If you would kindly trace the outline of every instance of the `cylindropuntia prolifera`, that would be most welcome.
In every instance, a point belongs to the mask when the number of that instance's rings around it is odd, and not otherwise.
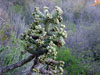
[[[50,59],[55,60],[56,58],[57,52],[56,47],[60,47],[64,45],[65,43],[64,39],[67,37],[67,34],[65,30],[65,25],[62,24],[62,18],[61,16],[63,12],[60,7],[56,6],[54,10],[50,13],[48,9],[49,8],[45,6],[44,9],[44,13],[41,12],[38,7],[35,8],[33,13],[34,21],[31,25],[30,23],[30,27],[29,30],[28,30],[23,34],[22,35],[22,40],[25,40],[26,42],[25,51],[26,49],[29,53],[34,54],[34,52],[38,51],[42,49],[43,50],[47,50],[47,53],[43,54],[44,55],[37,56],[37,57],[39,61],[37,62],[43,63],[41,64],[45,65],[45,67],[43,67],[49,71],[51,71],[53,75],[58,75],[60,71],[60,74],[63,74],[63,68],[62,68],[64,64],[64,62],[62,61],[57,61],[60,63],[56,63],[56,64],[52,62],[53,63],[47,63],[47,59]],[[55,67],[56,69],[53,68]]]

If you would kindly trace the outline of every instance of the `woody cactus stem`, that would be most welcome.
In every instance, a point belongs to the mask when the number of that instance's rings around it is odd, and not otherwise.
[[[45,51],[47,51],[47,52],[41,55],[37,55],[36,58],[39,61],[34,60],[35,63],[36,61],[36,63],[33,65],[32,70],[33,72],[37,72],[46,74],[59,75],[57,74],[62,75],[63,73],[63,68],[62,68],[64,64],[64,62],[62,61],[56,61],[56,56],[57,54],[56,47],[60,47],[64,45],[65,43],[64,39],[67,37],[67,34],[65,30],[65,25],[62,24],[62,18],[61,16],[63,12],[60,7],[56,6],[54,10],[50,13],[48,9],[49,8],[45,6],[44,8],[44,12],[42,13],[37,6],[36,8],[35,8],[33,13],[34,21],[30,26],[29,30],[25,31],[23,35],[22,33],[22,40],[24,40],[26,42],[25,49],[28,52],[32,54],[33,54],[37,51],[41,51],[39,50],[41,49]],[[43,65],[37,65],[39,64],[41,64]],[[37,64],[36,64],[37,63],[39,63]],[[36,66],[38,67],[35,67]]]

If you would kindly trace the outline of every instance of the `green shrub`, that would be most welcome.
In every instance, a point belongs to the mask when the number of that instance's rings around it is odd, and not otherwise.
[[[12,10],[13,10],[17,13],[22,13],[24,10],[24,6],[20,5],[21,4],[17,4],[12,6]]]
[[[0,60],[2,64],[0,65],[5,66],[18,62],[19,61],[20,61],[26,57],[27,57],[28,53],[24,55],[23,55],[20,53],[24,50],[23,45],[24,47],[24,42],[21,40],[17,38],[16,38],[14,33],[13,32],[11,38],[10,36],[10,41],[8,45],[6,46],[1,45],[0,50]],[[18,73],[16,72],[21,73],[20,71],[23,71],[21,70],[27,66],[26,64],[25,66],[18,68],[14,70],[12,70],[7,73],[4,74],[7,75],[11,75],[15,74],[16,75],[15,73]]]
[[[67,27],[70,33],[71,32],[76,32],[76,27],[74,23],[72,22],[70,22]]]
[[[8,65],[16,62],[21,60],[22,58],[21,50],[22,52],[24,50],[23,45],[24,47],[24,42],[19,39],[15,37],[14,38],[15,34],[12,34],[10,41],[12,41],[5,47],[4,47],[6,50],[5,57],[3,65]]]
[[[1,46],[0,49],[0,53],[2,53],[5,49],[5,47]]]
[[[11,28],[7,23],[6,25],[2,25],[0,28],[0,44],[4,45],[7,44],[10,38],[10,36],[11,30],[10,32]]]
[[[71,53],[71,49],[63,47],[64,48],[60,48],[60,50],[58,50],[57,60],[61,60],[65,62],[65,66],[64,67],[66,74],[71,75],[86,75],[84,67],[81,65],[80,59],[76,59]]]

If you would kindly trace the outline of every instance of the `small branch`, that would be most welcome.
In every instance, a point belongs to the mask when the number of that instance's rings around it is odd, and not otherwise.
[[[59,65],[60,63],[61,62],[50,59],[47,59],[46,62],[47,63],[52,63],[56,65]]]
[[[35,57],[42,55],[44,55],[42,54],[49,52],[46,50],[39,50],[37,51],[36,51],[31,55],[25,59],[24,59],[21,61],[11,65],[9,65],[3,68],[0,67],[0,75],[2,75],[4,73],[10,71],[8,70],[12,70],[16,68],[20,67],[29,62]]]
[[[10,70],[20,67],[32,60],[35,56],[34,55],[30,55],[28,58],[24,59],[21,61],[11,65],[9,65],[3,68],[1,68],[0,73],[0,75],[4,73],[9,71]]]
[[[35,57],[34,59],[34,63],[30,69],[30,75],[31,75],[32,71],[33,73],[33,68],[37,68],[39,65],[38,57]]]
[[[48,70],[42,67],[42,64],[38,62],[38,63],[34,65],[34,68],[39,70],[39,73],[45,75],[53,75],[52,72],[54,71]],[[59,65],[60,63],[61,62],[50,59],[46,59],[46,63],[48,64],[52,64]]]
[[[39,70],[41,74],[46,75],[52,75],[52,72],[42,68]]]

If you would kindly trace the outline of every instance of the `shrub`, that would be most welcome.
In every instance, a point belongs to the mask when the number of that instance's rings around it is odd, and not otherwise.
[[[86,75],[85,70],[86,70],[83,66],[82,64],[81,66],[81,62],[79,58],[78,60],[75,56],[72,55],[71,50],[72,49],[64,47],[59,50],[58,48],[58,50],[57,60],[63,60],[65,63],[64,67],[65,73],[67,75]]]

